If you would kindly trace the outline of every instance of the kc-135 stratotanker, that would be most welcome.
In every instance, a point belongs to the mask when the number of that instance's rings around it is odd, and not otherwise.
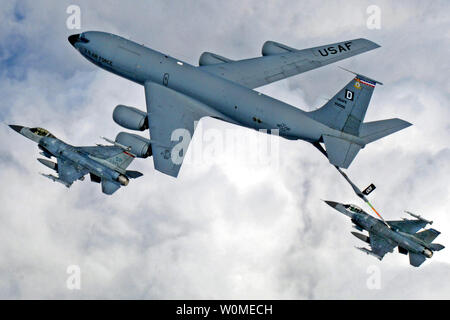
[[[427,224],[432,224],[433,222],[425,219],[418,215],[408,212],[407,213],[417,219],[406,219],[394,221],[386,221],[377,219],[368,214],[356,205],[350,204],[344,204],[331,201],[324,201],[331,207],[349,217],[354,224],[354,228],[360,231],[368,230],[369,236],[355,232],[350,232],[356,237],[361,240],[370,244],[371,250],[363,247],[356,247],[360,250],[381,260],[387,252],[393,252],[394,248],[398,247],[399,254],[409,254],[410,264],[415,267],[419,267],[426,259],[433,257],[433,252],[443,250],[444,246],[433,242],[440,232],[432,228],[421,231]]]
[[[325,154],[332,165],[347,169],[357,154],[365,145],[411,125],[400,118],[369,122],[363,122],[374,88],[378,82],[357,73],[349,83],[324,105],[315,111],[307,112],[258,92],[253,89],[378,48],[377,44],[366,39],[357,39],[300,50],[268,40],[262,47],[262,57],[240,60],[233,60],[208,52],[202,54],[197,67],[119,36],[103,32],[90,31],[69,36],[68,40],[79,53],[92,63],[106,70],[144,86],[147,108],[146,112],[133,107],[119,105],[114,109],[113,118],[119,125],[131,130],[143,131],[149,128],[150,140],[126,133],[119,135],[116,142],[129,147],[137,157],[145,158],[152,155],[155,169],[170,176],[177,177],[195,128],[195,123],[204,117],[211,117],[242,126],[272,133],[276,130],[281,137],[294,140],[303,140],[311,143]]]
[[[137,178],[144,175],[138,171],[126,170],[136,156],[131,153],[130,148],[108,139],[103,138],[114,145],[101,145],[81,147],[72,146],[64,142],[56,137],[47,130],[39,127],[30,128],[17,125],[9,125],[12,129],[31,140],[37,143],[42,155],[50,160],[53,156],[57,159],[56,163],[47,159],[39,158],[37,159],[40,163],[57,172],[58,176],[50,174],[41,174],[45,177],[62,184],[69,188],[76,180],[84,180],[84,176],[89,173],[92,182],[101,183],[102,192],[108,195],[112,194],[122,186],[127,186],[130,178]]]

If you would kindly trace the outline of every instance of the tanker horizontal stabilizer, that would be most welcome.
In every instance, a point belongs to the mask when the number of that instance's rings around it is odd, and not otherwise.
[[[323,138],[326,150],[327,156],[331,164],[344,169],[348,168],[351,163],[354,159],[359,151],[361,150],[361,146],[341,138],[325,135],[324,134]]]

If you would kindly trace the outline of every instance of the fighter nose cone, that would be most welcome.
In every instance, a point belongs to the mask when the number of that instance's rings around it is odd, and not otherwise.
[[[68,38],[68,40],[72,46],[75,46],[75,44],[78,40],[79,38],[79,34],[72,34],[74,35],[70,35]]]
[[[334,208],[339,204],[336,202],[330,201],[324,200],[324,202],[333,208]]]
[[[22,126],[14,125],[10,125],[8,126],[17,132],[18,132],[19,134],[22,129],[23,128],[25,127]]]

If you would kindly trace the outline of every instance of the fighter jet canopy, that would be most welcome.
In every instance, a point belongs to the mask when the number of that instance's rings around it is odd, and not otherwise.
[[[356,213],[360,213],[364,212],[361,208],[355,205],[351,204],[346,204],[348,205],[344,205],[345,208],[350,210]]]
[[[37,127],[35,128],[30,128],[30,130],[31,132],[40,136],[44,137],[57,138],[47,130],[43,128]]]

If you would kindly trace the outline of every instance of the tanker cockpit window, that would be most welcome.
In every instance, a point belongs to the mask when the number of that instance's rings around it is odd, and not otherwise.
[[[89,41],[86,37],[84,33],[81,33],[79,37],[79,41],[80,41],[84,43],[88,43]]]

